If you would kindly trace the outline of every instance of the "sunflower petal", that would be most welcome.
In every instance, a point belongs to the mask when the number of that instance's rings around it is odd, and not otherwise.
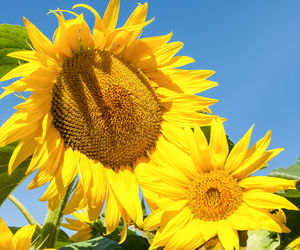
[[[30,63],[25,63],[15,68],[10,71],[0,79],[0,81],[5,81],[14,78],[19,77],[23,77],[29,75],[34,71],[38,69],[40,67],[38,64]]]
[[[254,124],[247,132],[239,142],[234,146],[229,155],[226,161],[224,168],[228,173],[231,173],[238,168],[245,158],[250,141],[251,135],[253,128]]]
[[[14,236],[12,242],[14,249],[29,249],[31,244],[31,239],[35,231],[36,227],[36,225],[27,225],[18,230]]]
[[[251,206],[258,208],[265,208],[272,209],[285,208],[291,210],[299,210],[296,206],[285,198],[281,196],[271,193],[269,193],[259,189],[253,189],[243,193],[243,198],[246,203]]]
[[[118,225],[121,217],[121,212],[120,214],[119,206],[115,197],[111,189],[111,187],[112,186],[108,185],[107,195],[106,204],[106,212],[105,219],[106,233],[105,235],[112,233]]]
[[[160,209],[154,210],[151,214],[146,217],[144,221],[142,226],[143,230],[148,230],[158,228],[161,222],[161,218],[164,212],[164,210]]]
[[[29,36],[32,43],[37,52],[43,53],[48,55],[54,58],[56,57],[56,51],[53,44],[52,43],[43,33],[38,30],[39,29],[24,17],[24,24]]]
[[[232,229],[228,222],[224,222],[222,223],[218,223],[218,236],[222,244],[225,249],[239,249],[239,240],[238,235],[236,230]]]
[[[213,164],[216,169],[223,169],[224,163],[228,155],[229,150],[228,145],[226,134],[222,123],[220,120],[213,120],[211,126],[211,130],[209,148],[211,152],[211,155],[213,159]]]
[[[91,169],[92,182],[88,193],[88,206],[89,216],[90,220],[95,220],[99,215],[102,209],[104,202],[106,194],[107,187],[105,174],[104,169],[101,163],[97,163],[92,166]],[[93,162],[89,160],[90,164]],[[84,175],[83,178],[85,178]]]
[[[0,228],[1,238],[0,245],[0,249],[8,249],[8,250],[12,249],[12,244],[13,234],[6,224],[5,223],[1,217],[0,218]]]
[[[118,18],[119,11],[120,5],[120,0],[110,0],[109,4],[107,8],[103,17],[103,22],[108,33],[114,30],[116,26]]]
[[[280,178],[263,176],[251,176],[249,177],[241,180],[239,183],[240,186],[245,189],[261,189],[265,191],[274,193],[275,192],[282,190],[291,189],[295,189],[296,180],[289,180]]]
[[[168,243],[164,249],[166,250],[179,249],[195,249],[201,245],[205,243],[201,230],[199,230],[199,225],[196,220],[192,220],[192,221],[185,226],[185,227],[180,230],[177,231],[174,236],[170,239]]]
[[[283,148],[278,148],[280,149],[276,149],[268,151],[267,151],[260,155],[256,155],[255,157],[251,157],[247,159],[244,163],[233,171],[232,174],[234,176],[237,178],[242,179],[247,177],[254,172],[264,166],[267,162],[273,158],[282,151],[283,151]]]
[[[118,173],[116,173],[111,169],[106,169],[107,176],[109,185],[110,185],[113,192],[116,198],[120,203],[127,213],[131,218],[137,225],[142,225],[142,211],[141,204],[139,198],[139,189],[137,181],[130,167],[120,169]]]

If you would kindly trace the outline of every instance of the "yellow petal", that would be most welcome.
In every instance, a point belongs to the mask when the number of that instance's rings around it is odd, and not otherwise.
[[[92,228],[89,228],[82,230],[71,236],[73,237],[69,238],[73,241],[78,242],[85,241],[89,239],[93,236],[93,230]]]
[[[37,52],[43,53],[48,55],[54,58],[56,57],[56,51],[53,44],[52,43],[44,34],[40,32],[36,26],[34,25],[24,17],[24,21],[25,27],[27,31],[31,41],[33,45]]]
[[[72,213],[77,210],[80,210],[85,208],[87,204],[87,198],[85,194],[84,195],[83,187],[81,181],[78,181],[78,182],[74,191],[70,199],[67,204],[67,205],[63,211],[64,214],[68,214]]]
[[[195,166],[192,161],[191,157],[166,140],[162,135],[158,140],[155,153],[151,156],[151,160],[155,163],[157,159],[158,160],[165,162],[167,162],[169,166],[171,166],[181,173],[181,174],[186,176],[188,179],[193,180],[194,178],[197,174],[197,170]],[[176,155],[176,158],[172,156]]]
[[[37,61],[38,59],[38,58],[35,51],[17,51],[9,53],[8,52],[7,56],[15,58],[20,59],[27,61]]]
[[[169,141],[176,146],[186,153],[190,152],[189,151],[185,136],[184,130],[173,125],[165,122],[162,122],[161,125],[161,131],[163,134],[167,139]]]
[[[296,180],[290,180],[279,178],[274,177],[258,176],[250,176],[250,177],[243,179],[239,182],[239,185],[245,189],[261,189],[268,192],[272,192],[273,193],[281,190],[290,189],[295,189]]]
[[[88,194],[88,206],[89,216],[90,220],[95,220],[99,215],[102,209],[104,202],[107,188],[106,181],[107,183],[105,174],[104,169],[101,163],[97,163],[92,165],[91,170],[92,181]],[[89,161],[91,166],[91,161]]]
[[[246,203],[251,206],[258,208],[265,208],[272,209],[285,208],[291,210],[299,210],[296,206],[285,198],[281,196],[263,191],[263,190],[258,189],[254,190],[255,189],[251,190],[250,190],[243,193],[243,198]]]
[[[218,236],[222,244],[225,249],[239,249],[239,240],[238,235],[236,230],[232,229],[229,223],[227,222],[222,222],[218,223]]]
[[[255,157],[251,157],[247,159],[244,163],[234,170],[231,174],[237,178],[242,179],[247,177],[254,172],[264,166],[267,162],[273,158],[282,151],[283,151],[283,148],[278,148],[280,149],[276,149],[264,152],[264,153],[259,155],[255,155]]]
[[[122,168],[116,173],[111,169],[106,169],[106,173],[109,185],[110,185],[113,192],[116,198],[120,203],[130,217],[137,225],[141,225],[143,217],[142,212],[141,203],[139,197],[139,186],[132,170],[130,166]]]
[[[63,159],[61,163],[62,165],[58,172],[56,174],[54,178],[50,183],[47,189],[43,195],[40,199],[42,201],[51,199],[58,195],[63,193],[64,191],[70,184],[74,179],[76,175],[78,168],[79,157],[79,153],[78,151],[74,151],[70,148],[66,148]]]
[[[31,155],[32,155],[36,147],[36,143],[34,139],[35,135],[38,135],[36,134],[32,134],[28,136],[19,141],[12,155],[11,156],[8,166],[8,173],[9,175],[25,160]]]
[[[29,249],[31,244],[31,239],[33,235],[36,228],[36,225],[28,225],[23,227],[17,231],[13,238],[13,246],[15,250],[22,249]]]
[[[156,210],[146,217],[144,221],[142,226],[143,230],[148,230],[158,228],[160,224],[162,215],[163,215],[164,211],[163,209],[158,209]]]
[[[2,126],[0,129],[0,147],[2,147],[15,141],[20,139],[21,138],[33,133],[39,129],[39,122],[35,122],[31,123],[31,124],[26,121],[28,117],[28,114],[23,112],[17,112],[9,118]]]
[[[255,224],[253,223],[259,224],[259,228],[273,231],[278,232],[282,232],[282,228],[281,227],[276,221],[270,213],[265,209],[255,208],[244,203],[242,205],[239,213],[246,214],[247,214],[248,218],[249,218],[255,222],[249,223],[249,228],[255,228]],[[240,222],[240,226],[244,225],[242,224],[244,223]]]
[[[181,249],[195,249],[201,245],[205,243],[203,236],[196,219],[194,219],[183,228],[180,230],[175,230],[177,231],[174,236],[170,239],[168,243],[164,249],[166,250]]]
[[[180,94],[175,94],[162,99],[161,102],[163,106],[167,106],[169,102],[172,107],[178,111],[191,111],[189,112],[203,110],[203,108],[207,107],[217,102],[217,100],[198,96],[194,95]]]
[[[84,193],[86,194],[88,193],[90,188],[92,184],[92,168],[94,168],[94,164],[93,162],[89,160],[87,156],[83,154],[80,154],[80,163],[78,169],[78,173],[81,184],[82,182]]]
[[[0,234],[1,232],[0,249],[3,250],[13,250],[12,244],[13,234],[5,223],[1,217],[0,218]]]
[[[300,237],[297,238],[291,242],[288,246],[289,247],[295,249],[297,249],[293,247],[297,247],[295,246],[300,245]]]
[[[94,30],[93,32],[95,32],[96,29],[103,31],[105,31],[105,28],[102,20],[100,16],[97,11],[88,5],[84,4],[77,4],[72,7],[73,9],[76,8],[81,7],[85,8],[89,10],[93,13],[95,17],[95,21]]]
[[[271,130],[269,130],[263,138],[259,140],[256,144],[251,147],[248,151],[245,158],[251,157],[254,154],[260,154],[264,152],[267,148],[269,145],[271,138]]]
[[[142,5],[143,4],[138,3],[138,5],[134,11],[133,11],[128,19],[125,23],[124,25],[125,27],[128,26],[139,24],[145,21],[145,20],[147,13],[148,6],[147,1],[146,3]]]
[[[172,211],[166,212],[162,215],[161,222],[161,227],[159,230],[159,234],[154,238],[153,245],[166,245],[169,241],[171,237],[173,237],[177,230],[179,230],[185,227],[191,221],[192,217],[191,213],[189,209],[186,207],[179,211]],[[176,230],[172,229],[176,228]]]
[[[211,156],[207,142],[206,138],[202,131],[197,127],[194,128],[194,135],[191,130],[191,129],[186,127],[184,130],[186,134],[186,139],[188,143],[190,151],[191,158],[192,158],[194,163],[197,168],[199,173],[212,171],[213,167],[211,160]]]
[[[117,23],[119,11],[120,5],[120,0],[110,0],[110,2],[107,8],[103,17],[103,22],[108,33],[115,29]]]
[[[81,40],[81,44],[84,51],[87,51],[89,49],[93,49],[94,47],[94,41],[91,33],[89,27],[85,21],[83,21],[81,28],[80,36]]]
[[[50,175],[54,176],[58,166],[61,157],[60,157],[64,150],[63,147],[64,147],[64,143],[60,136],[59,132],[51,125],[47,130],[46,128],[46,134],[44,138],[45,138],[43,142],[38,144],[32,158],[27,170],[26,173],[29,173],[39,168],[43,170],[46,168]],[[51,168],[49,168],[48,164],[50,164],[51,162]]]
[[[149,165],[148,169],[148,173],[152,176],[157,176],[159,179],[159,181],[165,183],[174,187],[175,188],[189,189],[191,182],[187,177],[183,175],[171,166],[170,166],[166,163],[158,159],[155,159],[156,166],[150,167]],[[154,179],[152,183],[155,183]]]
[[[128,47],[124,53],[124,59],[131,62],[135,63],[144,58],[152,55],[156,49],[157,50],[160,47],[164,45],[171,39],[173,33],[169,33],[169,34],[161,36],[151,37],[139,39],[135,41],[133,41],[131,45]]]
[[[174,69],[165,68],[159,70],[161,71],[148,72],[147,75],[151,80],[156,82],[161,87],[169,88],[173,85],[177,86],[181,92],[175,91],[181,93],[191,94],[193,95],[200,92],[204,91],[218,85],[219,84],[205,79],[214,74],[214,71],[208,70],[194,70]]]
[[[0,81],[5,81],[14,78],[19,77],[23,77],[29,75],[34,71],[38,69],[40,66],[37,64],[29,63],[25,63],[15,68],[10,71],[0,79]]]
[[[233,148],[230,153],[226,161],[224,168],[228,173],[231,173],[238,168],[245,158],[250,141],[251,135],[253,129],[253,125],[242,138]]]
[[[106,230],[106,235],[112,233],[118,225],[120,220],[121,215],[117,201],[111,189],[111,187],[112,186],[108,185],[107,195],[106,206],[105,222]]]
[[[228,148],[228,144],[226,134],[222,123],[219,119],[217,120],[213,120],[211,126],[210,141],[209,146],[211,153],[212,158],[213,156],[213,164],[216,169],[223,169],[224,163],[228,155],[229,150]]]
[[[80,44],[79,35],[79,31],[83,22],[83,14],[79,15],[74,19],[70,20],[65,20],[61,10],[56,11],[49,11],[55,14],[59,22],[59,26],[55,32],[55,38],[54,45],[57,50],[60,51],[62,57],[71,57],[73,56],[73,52],[75,53],[79,52]],[[61,13],[59,15],[57,12]]]
[[[253,209],[254,208],[250,209],[249,206],[244,203],[242,203],[236,211],[227,218],[228,221],[235,230],[256,230],[261,228],[263,223],[259,218],[255,218],[251,213],[251,212]],[[260,223],[261,221],[262,223],[262,224]]]

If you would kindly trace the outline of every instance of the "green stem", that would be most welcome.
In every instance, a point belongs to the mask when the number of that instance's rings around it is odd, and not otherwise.
[[[17,198],[10,194],[8,197],[9,200],[14,203],[14,204],[22,213],[25,217],[28,222],[32,225],[37,225],[38,230],[41,230],[41,226],[39,224],[33,217],[30,213],[25,207]]]
[[[63,216],[63,211],[66,206],[67,202],[72,191],[72,187],[74,182],[74,180],[67,189],[64,195],[64,196],[58,205],[54,210],[48,210],[48,213],[43,225],[41,233],[38,240],[36,244],[36,249],[53,248],[54,248],[57,238],[61,221]]]

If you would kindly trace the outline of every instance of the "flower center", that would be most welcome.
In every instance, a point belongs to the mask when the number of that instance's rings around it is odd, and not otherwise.
[[[129,165],[133,166],[136,160],[142,156],[155,144],[161,129],[161,106],[155,92],[146,76],[133,66],[119,59],[107,51],[89,50],[75,55],[63,63],[61,71],[52,90],[51,112],[53,116],[53,125],[58,130],[66,145],[81,152],[91,159],[100,161],[105,166],[109,166],[113,168]]]
[[[229,216],[239,207],[242,202],[242,188],[238,185],[237,180],[230,175],[225,172],[221,170],[218,170],[207,173],[199,174],[194,180],[191,186],[188,191],[188,205],[196,218],[207,221],[216,221],[220,220],[225,219]]]

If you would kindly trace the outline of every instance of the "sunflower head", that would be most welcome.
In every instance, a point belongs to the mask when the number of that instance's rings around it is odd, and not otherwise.
[[[94,234],[93,222],[91,221],[90,220],[88,214],[86,210],[81,210],[83,211],[78,211],[71,214],[77,219],[74,219],[66,218],[67,223],[62,223],[62,226],[66,228],[77,232],[70,238],[71,240],[76,242],[85,241],[91,238]]]
[[[196,127],[193,132],[188,126],[183,130],[177,129],[177,143],[181,145],[181,150],[168,142],[159,144],[171,155],[176,155],[176,160],[166,161],[166,156],[155,152],[151,159],[151,166],[144,170],[142,164],[136,168],[137,176],[144,194],[148,200],[153,213],[144,220],[144,229],[159,228],[152,244],[151,249],[162,246],[166,249],[195,249],[210,239],[217,236],[225,249],[239,248],[239,242],[237,230],[250,230],[265,229],[277,232],[290,232],[285,225],[285,217],[281,209],[284,208],[294,210],[299,209],[286,199],[273,193],[280,190],[289,189],[294,189],[296,181],[272,177],[258,176],[249,176],[254,172],[259,169],[283,149],[266,150],[270,142],[270,131],[248,150],[252,129],[252,127],[235,146],[229,153],[226,135],[221,121],[217,119],[212,122],[209,143],[201,130]]]
[[[206,79],[215,72],[208,70],[186,70],[179,67],[195,61],[188,56],[175,56],[184,44],[180,42],[169,42],[173,34],[151,37],[140,38],[143,28],[154,20],[146,20],[148,4],[139,4],[122,27],[117,28],[120,0],[111,0],[103,16],[86,4],[78,4],[73,7],[77,10],[83,8],[90,11],[95,17],[95,24],[91,31],[82,14],[60,9],[51,11],[58,19],[58,26],[51,41],[33,24],[24,17],[24,24],[35,50],[14,52],[7,55],[29,62],[15,68],[3,77],[2,81],[18,77],[22,77],[7,87],[1,97],[14,92],[30,91],[32,93],[25,102],[16,106],[17,111],[0,129],[0,147],[19,139],[18,144],[10,160],[8,169],[10,174],[22,161],[32,155],[31,161],[26,173],[38,172],[27,188],[32,189],[51,182],[41,199],[49,201],[49,208],[54,209],[62,198],[69,185],[78,177],[76,188],[64,212],[70,213],[87,207],[90,220],[95,220],[106,203],[106,223],[107,233],[113,232],[122,216],[125,225],[121,240],[126,238],[126,228],[132,220],[139,226],[143,220],[139,196],[139,186],[134,173],[136,166],[147,161],[160,147],[159,142],[176,141],[173,127],[182,127],[187,124],[193,127],[209,125],[214,117],[209,108],[216,100],[194,95],[218,84]],[[65,18],[65,14],[73,16],[69,19]]]

